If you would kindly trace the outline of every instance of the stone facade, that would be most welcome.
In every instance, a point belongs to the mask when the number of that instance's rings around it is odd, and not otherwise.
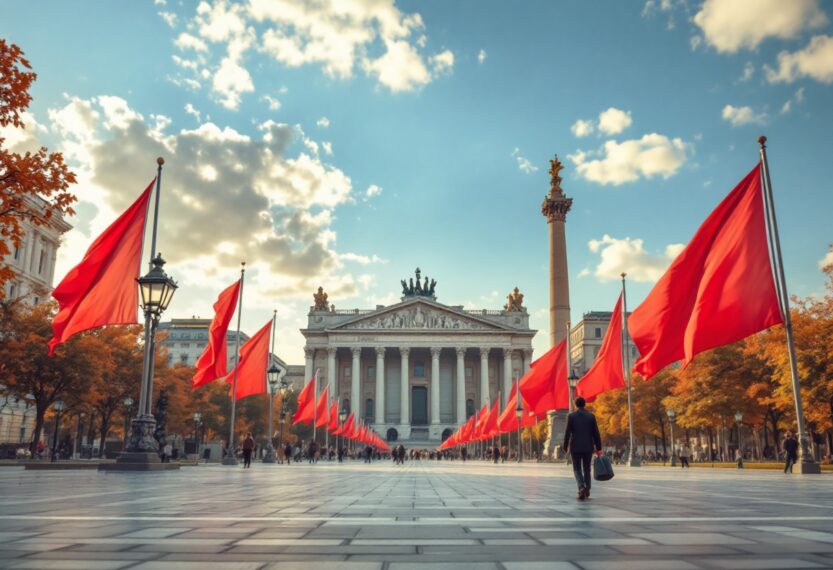
[[[319,390],[326,384],[344,407],[374,426],[377,433],[391,441],[436,443],[444,439],[485,403],[493,402],[499,392],[503,403],[514,379],[527,370],[532,358],[532,339],[536,331],[529,329],[529,315],[523,307],[508,305],[502,310],[464,310],[462,306],[445,305],[436,301],[433,283],[417,290],[403,282],[403,301],[391,306],[379,306],[371,310],[335,310],[324,302],[321,290],[308,315],[308,326],[300,331],[305,337],[305,378],[311,378],[317,369],[319,376]]]
[[[73,227],[59,214],[55,214],[47,225],[36,225],[26,219],[20,220],[24,231],[23,242],[19,248],[10,247],[11,253],[2,260],[2,264],[10,267],[16,272],[16,277],[5,284],[4,297],[8,300],[21,299],[24,303],[34,306],[49,300],[52,291],[57,253],[61,240],[61,236]],[[26,198],[31,202],[36,200],[40,203],[44,202],[38,198]]]
[[[570,347],[570,359],[572,368],[580,377],[588,371],[597,357],[611,320],[612,312],[592,311],[583,314],[582,320],[578,324],[571,328]],[[633,364],[638,356],[637,348],[629,336],[628,345],[630,363]]]

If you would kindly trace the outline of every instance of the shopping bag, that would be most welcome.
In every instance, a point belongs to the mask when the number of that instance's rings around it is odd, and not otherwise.
[[[598,481],[606,481],[612,479],[614,476],[612,465],[610,459],[605,455],[595,457],[593,465],[594,467],[594,479]]]

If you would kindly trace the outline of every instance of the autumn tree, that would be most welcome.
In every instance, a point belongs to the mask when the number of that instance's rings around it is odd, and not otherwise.
[[[9,150],[5,144],[6,139],[0,133],[0,260],[4,259],[15,248],[20,247],[24,236],[23,224],[24,220],[36,225],[47,225],[55,214],[73,214],[71,205],[77,198],[67,190],[77,180],[65,163],[61,152],[50,153],[44,146],[34,152],[28,151],[23,154]],[[0,39],[0,127],[24,128],[23,115],[32,100],[29,90],[36,77],[22,51],[19,47]],[[16,275],[8,265],[0,263],[0,299],[4,295],[5,283]]]

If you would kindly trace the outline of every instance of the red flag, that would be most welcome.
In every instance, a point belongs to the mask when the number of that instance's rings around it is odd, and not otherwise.
[[[489,410],[488,404],[484,404],[483,406],[476,416],[477,418],[472,436],[475,441],[478,441],[485,438],[483,433],[484,425],[486,421]]]
[[[463,425],[460,429],[460,434],[459,443],[463,444],[468,443],[473,438],[474,432],[475,416],[471,416]]]
[[[498,422],[499,407],[500,405],[498,396],[486,416],[482,431],[484,438],[491,438],[499,435]]]
[[[327,426],[327,430],[334,435],[338,427],[338,401],[332,403],[332,405],[329,411],[329,422]]]
[[[312,377],[307,383],[298,395],[297,402],[297,409],[292,419],[292,423],[311,423],[313,419],[313,406],[315,402],[315,377]]]
[[[530,408],[538,417],[542,417],[551,410],[565,409],[569,407],[569,387],[567,381],[567,369],[566,338],[535,361],[531,363],[530,370],[520,379],[520,389],[523,400],[529,404]]]
[[[582,397],[588,402],[592,402],[600,393],[624,387],[626,383],[623,370],[622,340],[622,296],[620,295],[613,312],[607,331],[596,359],[591,367],[580,380],[576,387],[576,395]]]
[[[139,276],[144,231],[149,199],[155,181],[155,177],[140,197],[91,244],[80,263],[69,271],[52,293],[61,308],[53,320],[53,338],[48,342],[50,356],[56,348],[77,333],[108,325],[137,323],[138,291],[136,280]]]
[[[517,382],[512,389],[511,396],[506,405],[503,411],[498,418],[498,425],[500,433],[504,433],[517,431],[518,427],[518,421],[516,412],[517,406]],[[534,413],[529,411],[528,406],[522,399],[523,409],[521,417],[521,427],[528,427],[537,424],[537,419]]]
[[[681,359],[684,367],[699,353],[711,348],[731,343],[782,322],[768,249],[762,193],[760,165],[757,165],[717,207],[699,228],[687,246],[677,257],[644,301],[628,319],[629,331],[641,354],[634,367],[647,380],[667,365]]]
[[[355,429],[354,416],[352,412],[351,412],[345,421],[342,427],[341,435],[347,439],[351,439],[355,436],[354,429]]]
[[[228,327],[237,305],[240,287],[240,279],[222,292],[213,306],[215,315],[209,328],[208,337],[209,342],[195,365],[196,372],[192,380],[192,389],[211,382],[227,375],[227,344],[226,340]]]
[[[235,401],[251,395],[267,393],[266,376],[269,358],[269,344],[272,321],[270,320],[240,348],[239,362],[236,368],[237,372]],[[227,377],[227,382],[231,384],[234,379],[234,369]]]
[[[326,385],[320,395],[315,414],[315,427],[322,427],[328,424],[329,419],[327,414],[329,401],[328,385]]]

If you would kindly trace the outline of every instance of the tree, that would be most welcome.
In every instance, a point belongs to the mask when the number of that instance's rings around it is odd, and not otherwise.
[[[21,395],[32,394],[36,410],[35,427],[32,436],[31,449],[33,453],[42,432],[46,413],[55,400],[63,398],[70,400],[85,392],[90,382],[95,381],[99,372],[106,364],[100,346],[90,334],[79,334],[60,347],[51,358],[47,353],[47,343],[52,335],[51,321],[55,310],[54,304],[50,303],[31,308],[18,303],[4,303],[0,312],[0,358],[6,383],[11,391]]]
[[[16,153],[4,147],[5,139],[0,135],[0,260],[11,253],[11,247],[20,247],[24,236],[22,221],[27,221],[37,225],[47,225],[55,214],[73,214],[71,204],[77,199],[67,188],[76,182],[75,176],[65,164],[61,153],[50,153],[43,146],[35,152]],[[19,47],[0,39],[0,127],[26,128],[21,117],[31,101],[29,90],[36,76]],[[4,294],[4,284],[16,275],[11,268],[3,264],[0,268],[0,299]]]

